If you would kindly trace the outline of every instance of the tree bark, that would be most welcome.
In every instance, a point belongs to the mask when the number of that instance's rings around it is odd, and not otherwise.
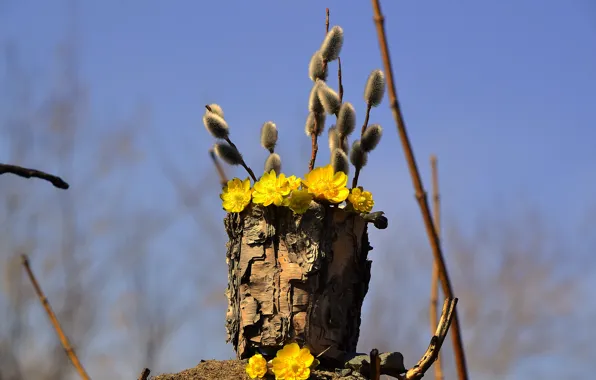
[[[252,205],[239,214],[228,214],[223,222],[229,237],[227,245],[228,281],[228,308],[226,318],[227,341],[232,343],[239,359],[250,357],[257,352],[273,354],[286,343],[294,341],[309,348],[314,355],[326,351],[324,357],[339,358],[346,352],[355,352],[359,336],[362,304],[369,287],[371,263],[367,258],[368,252],[371,248],[368,241],[367,224],[361,216],[338,208],[313,202],[304,215],[295,215],[289,208],[272,206],[264,207]]]

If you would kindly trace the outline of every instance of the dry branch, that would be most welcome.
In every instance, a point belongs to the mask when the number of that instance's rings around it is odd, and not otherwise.
[[[150,370],[148,368],[144,368],[138,378],[138,380],[146,380],[148,379],[150,374]]]
[[[52,324],[67,355],[82,379],[86,380],[90,379],[78,358],[68,339],[64,333],[56,316],[52,309],[48,299],[43,292],[33,273],[29,263],[28,257],[25,255],[21,256],[23,266],[27,273],[36,293]]]
[[[403,117],[399,104],[396,91],[386,35],[384,27],[384,18],[381,11],[379,0],[372,0],[374,16],[387,83],[390,106],[396,123],[398,132],[409,168],[417,200],[419,204],[434,257],[435,262],[437,263],[444,296],[448,298],[453,298],[453,292],[443,255],[438,235],[434,225],[426,194],[416,162]],[[457,313],[453,313],[453,326],[452,330],[454,351],[459,380],[468,380],[467,368]]]
[[[38,178],[49,182],[57,188],[62,189],[69,189],[69,184],[65,182],[62,178],[49,174],[45,172],[34,169],[26,168],[14,165],[6,164],[0,164],[0,174],[10,173],[25,178]]]
[[[405,376],[405,380],[414,380],[421,379],[437,357],[447,334],[453,318],[455,317],[455,309],[458,299],[456,298],[446,298],[444,302],[440,320],[435,332],[425,353],[415,366],[408,370]]]
[[[436,156],[432,155],[430,160],[431,162],[433,202],[433,211],[435,228],[439,237],[441,232],[440,203],[437,160]],[[431,334],[437,325],[438,311],[438,280],[439,272],[437,263],[433,260],[431,283],[430,312],[430,328]],[[435,365],[435,380],[443,380],[443,375],[441,359],[441,355],[438,353]]]

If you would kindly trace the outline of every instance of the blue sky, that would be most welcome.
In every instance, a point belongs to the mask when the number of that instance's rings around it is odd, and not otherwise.
[[[515,210],[530,205],[538,207],[548,221],[556,224],[565,235],[572,236],[596,203],[596,105],[596,4],[591,0],[519,0],[487,1],[460,0],[456,1],[383,1],[383,9],[399,96],[420,169],[429,188],[428,156],[438,154],[445,219],[457,219],[464,228],[471,228],[478,213],[499,209]],[[345,99],[355,105],[360,125],[364,116],[363,87],[370,70],[382,67],[369,1],[308,1],[212,1],[103,0],[79,2],[76,30],[80,46],[81,74],[90,89],[89,134],[99,133],[99,127],[124,118],[141,103],[150,107],[150,132],[142,142],[145,156],[136,197],[141,208],[173,194],[166,182],[153,183],[149,174],[165,155],[187,178],[196,179],[212,168],[205,151],[214,143],[201,124],[204,103],[217,102],[224,108],[233,138],[255,171],[260,171],[267,153],[258,146],[258,131],[263,122],[273,120],[278,126],[284,171],[302,176],[308,166],[309,140],[303,132],[310,81],[307,74],[308,61],[324,36],[324,7],[331,7],[331,25],[340,24],[346,31],[342,53]],[[71,25],[67,1],[0,0],[0,43],[16,42],[23,60],[40,87],[49,86],[56,44],[63,39]],[[370,120],[385,127],[383,140],[372,156],[359,181],[374,192],[378,207],[387,211],[390,220],[411,220],[422,228],[408,173],[386,98],[381,107],[374,109]],[[210,209],[218,223],[222,216],[215,188]],[[329,159],[324,140],[318,162]],[[193,231],[188,223],[180,222],[179,231]],[[245,177],[245,173],[227,168],[230,174]],[[223,348],[214,355],[228,355]],[[383,232],[373,232],[381,240]]]

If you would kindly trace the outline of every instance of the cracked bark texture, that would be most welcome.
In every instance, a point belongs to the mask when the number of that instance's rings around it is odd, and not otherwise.
[[[256,352],[272,354],[286,343],[294,341],[310,348],[315,355],[326,350],[324,357],[339,358],[346,352],[355,352],[359,336],[362,304],[369,287],[371,263],[367,258],[368,252],[371,248],[368,241],[367,224],[360,215],[312,202],[308,211],[302,215],[295,215],[289,208],[272,206],[266,207],[252,205],[240,214],[227,214],[224,223],[229,239],[227,244],[228,286],[226,293],[228,300],[226,319],[227,341],[232,343],[239,359],[250,357]]]

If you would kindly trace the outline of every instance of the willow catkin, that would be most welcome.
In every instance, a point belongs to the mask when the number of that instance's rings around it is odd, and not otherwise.
[[[367,127],[364,133],[361,138],[361,145],[363,150],[367,152],[371,151],[376,147],[380,140],[382,136],[382,127],[377,124],[372,124]]]
[[[316,51],[311,58],[309,65],[309,77],[312,81],[316,81],[317,79],[325,81],[328,75],[328,65],[325,64],[323,57],[320,51]]]
[[[324,113],[318,113],[310,112],[307,118],[305,126],[305,132],[307,136],[311,136],[313,133],[318,136],[321,135],[324,129],[326,117]]]
[[[323,59],[328,62],[332,61],[338,58],[343,44],[344,35],[343,30],[340,26],[335,26],[330,29],[325,38],[321,46],[320,51]]]
[[[278,176],[281,172],[281,159],[278,153],[271,153],[266,160],[264,168],[264,173],[269,173],[273,169]]]
[[[221,117],[222,118],[224,118],[224,113],[222,107],[219,105],[214,103],[208,105],[208,111],[211,110],[210,112],[214,113]]]
[[[359,170],[363,168],[367,163],[368,156],[367,152],[362,149],[360,140],[357,140],[353,142],[350,152],[350,161],[355,168]]]
[[[331,114],[337,114],[339,110],[341,105],[341,101],[339,95],[332,89],[323,82],[319,82],[317,89],[318,97],[324,108],[326,113]]]
[[[355,110],[352,104],[348,102],[341,104],[338,114],[336,124],[337,130],[340,136],[345,137],[349,135],[354,131],[356,123],[356,115]]]
[[[243,160],[242,156],[238,150],[234,147],[226,143],[215,143],[214,150],[218,157],[220,157],[222,160],[231,165],[238,165],[242,164]]]
[[[372,71],[367,80],[364,93],[364,98],[366,102],[370,107],[374,107],[378,106],[381,102],[384,95],[385,89],[385,77],[382,71],[377,69]]]
[[[331,164],[335,172],[343,172],[347,175],[349,172],[349,163],[348,158],[346,154],[343,150],[339,149],[334,149],[331,154]]]
[[[203,117],[203,122],[208,132],[214,137],[220,139],[224,139],[228,137],[229,133],[229,128],[226,121],[220,116],[216,113],[207,111]]]
[[[335,125],[334,125],[329,128],[328,133],[328,141],[330,152],[332,152],[336,149],[341,147],[340,142],[340,138],[337,129]]]
[[[317,81],[313,86],[309,95],[309,103],[308,107],[310,112],[319,113],[324,113],[325,111],[319,97],[318,92],[319,81]]]
[[[261,145],[272,153],[277,142],[278,136],[278,131],[276,125],[271,121],[267,121],[269,122],[264,123],[261,129]]]

